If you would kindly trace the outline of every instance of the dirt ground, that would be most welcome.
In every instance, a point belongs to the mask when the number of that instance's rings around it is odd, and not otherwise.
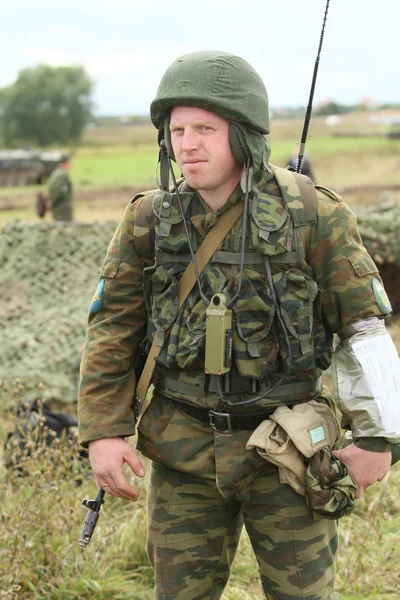
[[[127,186],[121,186],[114,188],[102,188],[98,189],[81,187],[74,190],[74,201],[78,203],[87,202],[106,202],[119,203],[123,205],[127,203],[131,197],[142,190]],[[0,195],[0,211],[8,210],[12,210],[24,208],[29,208],[33,205],[39,187],[36,186],[31,188],[24,188],[20,190],[17,188],[8,188],[7,192]]]
[[[112,188],[91,188],[79,187],[74,190],[74,201],[77,206],[88,203],[94,208],[102,205],[107,206],[111,209],[115,207],[124,207],[135,194],[144,190],[142,188],[126,186],[120,186]],[[36,195],[40,188],[36,186],[31,188],[24,188],[20,190],[17,188],[8,188],[7,192],[0,193],[0,211],[9,211],[34,208]],[[364,200],[370,195],[372,200],[376,199],[380,193],[386,190],[388,186],[382,185],[355,186],[332,188],[343,197],[345,201],[351,205],[360,203],[362,197],[365,204],[370,204]],[[391,190],[400,189],[400,185],[396,186],[391,185]]]
[[[126,206],[136,193],[144,190],[142,189],[124,186],[98,189],[81,187],[74,190],[74,220],[80,222],[111,221],[117,222],[121,219]],[[8,222],[17,219],[25,221],[38,222],[42,220],[36,215],[36,196],[40,188],[38,186],[21,190],[15,189],[0,192],[0,228]],[[52,221],[51,213],[47,213],[43,220],[48,222]]]

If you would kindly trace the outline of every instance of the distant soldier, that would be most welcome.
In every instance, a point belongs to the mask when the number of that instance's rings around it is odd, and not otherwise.
[[[72,184],[68,173],[72,166],[71,160],[69,156],[63,156],[58,166],[53,172],[48,180],[49,198],[53,219],[57,221],[73,221],[72,196]]]
[[[304,154],[302,163],[301,174],[302,174],[308,177],[315,183],[316,183],[311,162],[310,157],[306,154]],[[287,166],[291,167],[296,171],[298,158],[299,149],[298,147],[294,149],[292,154],[288,160],[288,164]]]

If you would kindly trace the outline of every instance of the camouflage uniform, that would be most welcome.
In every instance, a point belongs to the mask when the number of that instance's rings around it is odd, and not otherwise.
[[[245,446],[253,431],[240,428],[225,432],[196,418],[196,411],[206,409],[237,415],[243,421],[250,415],[268,415],[279,403],[292,404],[313,398],[331,405],[332,399],[320,383],[320,375],[329,365],[333,333],[363,318],[388,316],[375,299],[372,282],[379,279],[377,268],[360,241],[354,215],[336,194],[320,187],[315,204],[304,204],[296,186],[278,184],[279,169],[267,169],[256,174],[256,192],[251,193],[241,294],[234,311],[234,366],[224,380],[225,401],[220,398],[213,378],[204,374],[205,305],[195,286],[181,309],[177,312],[177,283],[190,257],[175,194],[156,191],[129,204],[111,242],[101,270],[100,282],[92,302],[86,343],[83,355],[79,410],[81,443],[106,437],[134,435],[135,419],[132,403],[136,381],[131,362],[141,340],[172,328],[157,361],[152,402],[139,423],[137,448],[152,461],[148,501],[148,552],[155,571],[156,599],[200,600],[219,598],[227,581],[243,523],[247,529],[259,566],[265,597],[280,600],[333,599],[337,537],[335,520],[314,519],[303,497],[279,481],[277,468]],[[216,291],[231,299],[237,290],[243,216],[232,228],[201,275],[201,288],[209,300]],[[190,237],[195,250],[220,217],[231,205],[245,200],[240,185],[222,208],[213,214],[198,194],[184,183],[179,187]],[[276,390],[248,406],[239,404],[280,382],[290,352],[293,367]],[[268,268],[278,297],[286,332],[282,331],[269,288]],[[152,201],[153,214],[143,219],[142,204]],[[150,244],[156,259],[145,248]],[[309,185],[309,180],[301,178],[302,185]]]
[[[53,219],[57,221],[73,221],[72,192],[72,184],[68,173],[64,168],[60,167],[53,171],[48,181],[49,195],[49,199],[51,203],[51,208]]]

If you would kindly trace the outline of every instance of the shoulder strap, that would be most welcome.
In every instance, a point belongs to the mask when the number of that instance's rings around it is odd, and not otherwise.
[[[234,224],[243,213],[243,203],[238,203],[231,206],[226,212],[222,214],[217,222],[207,235],[195,255],[196,262],[199,274],[200,274]],[[158,331],[155,334],[152,345],[141,376],[136,389],[136,394],[137,420],[139,421],[148,406],[150,401],[147,397],[147,392],[151,382],[155,366],[155,358],[159,355],[164,344],[169,334],[169,329],[161,338]],[[196,277],[193,265],[193,261],[191,261],[180,279],[178,286],[178,310],[181,308],[191,290],[196,282]]]
[[[314,185],[311,180],[307,177],[298,173],[269,164],[275,176],[283,197],[284,202],[288,209],[295,227],[299,227],[317,222],[317,193]]]
[[[153,203],[155,196],[161,191],[158,189],[137,193],[131,201],[131,204],[142,198],[137,210],[135,219],[134,230],[135,246],[140,258],[145,262],[149,261],[153,262],[155,257],[155,233],[153,207]],[[186,191],[187,185],[183,177],[177,181],[177,186],[181,188],[181,191]],[[171,187],[171,192],[174,190]]]
[[[131,204],[137,200],[142,199],[138,207],[136,214],[134,228],[135,247],[140,257],[143,261],[153,261],[155,254],[155,231],[154,226],[153,203],[154,198],[159,191],[160,190],[154,190],[138,194],[132,199]]]

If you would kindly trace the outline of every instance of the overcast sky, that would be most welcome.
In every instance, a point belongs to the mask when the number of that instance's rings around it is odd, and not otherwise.
[[[147,114],[162,74],[175,58],[188,52],[210,49],[224,50],[240,55],[256,68],[266,84],[271,106],[305,106],[307,102],[325,8],[325,0],[177,0],[173,3],[166,0],[2,0],[0,11],[0,88],[13,83],[21,69],[35,66],[42,62],[53,65],[82,65],[94,82],[94,114],[99,115]],[[344,104],[352,104],[367,97],[382,103],[400,101],[400,52],[399,48],[400,0],[330,0],[328,15],[313,105],[328,98]]]

